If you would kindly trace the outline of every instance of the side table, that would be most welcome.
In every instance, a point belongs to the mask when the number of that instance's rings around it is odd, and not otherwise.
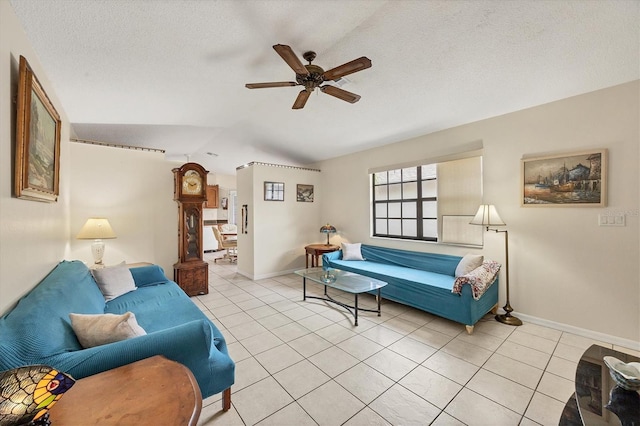
[[[200,389],[191,371],[182,364],[169,360],[163,356],[155,356],[78,380],[50,410],[49,419],[53,425],[86,425],[91,424],[104,426],[132,424],[145,425],[196,425],[201,412],[202,400]]]
[[[603,360],[604,356],[613,356],[626,363],[631,362],[640,362],[640,358],[618,351],[602,347],[598,345],[593,345],[584,352],[578,363],[575,379],[575,394],[571,396],[565,407],[559,422],[559,426],[599,426],[610,425],[623,426],[640,424],[640,391],[629,391],[619,387],[611,377],[608,369]]]
[[[335,245],[319,244],[313,244],[305,246],[306,255],[305,253],[306,261],[306,268],[309,268],[309,256],[311,256],[311,266],[315,267],[319,266],[319,258],[322,254],[336,251],[340,249],[340,247]]]

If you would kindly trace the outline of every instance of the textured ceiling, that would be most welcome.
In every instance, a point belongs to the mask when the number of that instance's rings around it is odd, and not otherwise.
[[[169,158],[197,161],[213,172],[233,174],[237,166],[252,161],[302,165],[553,101],[640,78],[640,1],[451,1],[375,1],[259,1],[146,0],[126,1],[98,0],[10,0],[51,81],[78,138],[165,149]],[[326,70],[361,56],[370,57],[373,67],[348,76],[344,89],[363,96],[353,105],[322,93],[313,94],[302,111],[290,109],[301,87],[248,90],[244,83],[294,80],[294,73],[271,47],[275,44],[288,44],[300,55],[309,49],[318,53],[315,63]]]

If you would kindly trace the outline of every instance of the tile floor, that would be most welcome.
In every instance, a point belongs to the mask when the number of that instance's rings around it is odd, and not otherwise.
[[[192,299],[225,335],[231,356],[236,363],[236,380],[232,390],[232,409],[222,413],[219,393],[204,400],[199,425],[462,425],[557,425],[565,403],[574,390],[573,380],[577,362],[586,348],[594,342],[608,347],[613,345],[532,324],[515,327],[502,325],[489,316],[477,324],[473,335],[468,335],[462,325],[392,302],[383,302],[381,318],[368,312],[361,315],[358,327],[353,326],[353,318],[341,308],[318,300],[302,301],[302,279],[294,274],[253,281],[237,273],[235,266],[226,261],[212,262],[219,253],[208,253],[210,293]],[[308,285],[308,291],[321,292],[321,286]],[[365,295],[366,302],[373,306],[375,298]]]

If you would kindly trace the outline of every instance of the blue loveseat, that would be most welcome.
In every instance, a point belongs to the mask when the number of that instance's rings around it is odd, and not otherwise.
[[[19,301],[17,305],[0,319],[0,371],[32,364],[49,365],[78,379],[156,355],[163,355],[186,366],[194,374],[204,398],[223,391],[223,408],[230,404],[230,388],[234,381],[234,363],[228,355],[225,339],[213,323],[205,316],[176,283],[167,279],[162,269],[156,265],[132,268],[131,272],[137,289],[107,302],[86,265],[79,261],[63,261],[56,266],[45,279]],[[99,346],[83,349],[70,324],[69,313],[100,314],[107,313],[122,314],[128,311],[133,312],[139,325],[146,331],[145,335]]]
[[[462,258],[457,256],[410,251],[367,245],[361,245],[361,253],[365,260],[342,260],[342,250],[323,254],[323,266],[353,272],[381,280],[389,284],[381,289],[381,298],[405,304],[466,325],[468,333],[472,334],[475,323],[488,312],[497,308],[498,300],[498,277],[477,300],[473,298],[471,286],[463,285],[460,294],[452,293],[455,280],[455,270]]]

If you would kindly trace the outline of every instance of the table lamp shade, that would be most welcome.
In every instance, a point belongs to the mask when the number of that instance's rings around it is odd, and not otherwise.
[[[94,243],[92,245],[92,254],[96,265],[101,265],[104,252],[105,245],[102,239],[110,239],[117,238],[111,226],[106,218],[89,218],[76,237],[78,239],[93,239]]]
[[[335,233],[337,232],[336,228],[328,223],[327,224],[321,227],[320,230],[321,233],[325,233],[327,236],[327,243],[325,244],[329,245],[330,244],[329,241],[330,234]]]

